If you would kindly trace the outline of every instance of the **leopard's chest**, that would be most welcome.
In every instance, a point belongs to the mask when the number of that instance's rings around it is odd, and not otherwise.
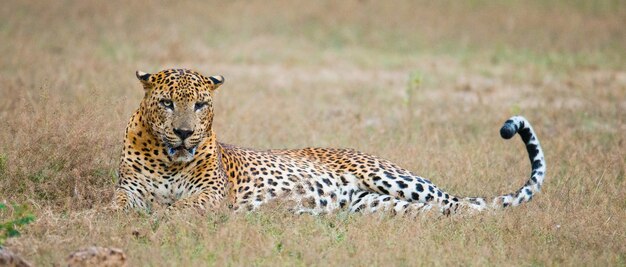
[[[151,185],[151,194],[154,201],[160,204],[167,205],[173,205],[176,201],[189,195],[190,195],[189,181],[190,177],[189,174],[181,173],[172,173],[174,174],[162,175],[153,177]]]

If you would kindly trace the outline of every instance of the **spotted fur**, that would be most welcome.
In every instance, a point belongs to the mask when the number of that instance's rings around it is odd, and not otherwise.
[[[506,121],[501,130],[502,137],[508,139],[518,133],[526,146],[532,166],[531,178],[516,192],[499,196],[489,200],[478,197],[459,197],[442,190],[429,181],[387,160],[350,149],[318,148],[261,151],[238,147],[218,142],[212,127],[214,91],[223,83],[224,78],[220,76],[207,77],[190,70],[172,69],[153,74],[137,72],[137,76],[144,86],[145,94],[139,108],[132,116],[126,130],[123,153],[119,169],[120,179],[116,191],[115,204],[124,209],[151,209],[154,202],[174,207],[194,206],[203,209],[212,209],[228,201],[234,210],[252,210],[275,199],[287,200],[294,212],[315,214],[332,212],[341,209],[356,212],[368,212],[387,211],[399,213],[417,213],[434,209],[444,214],[455,213],[461,206],[476,211],[517,205],[529,201],[542,188],[546,167],[542,149],[530,123],[519,115]]]

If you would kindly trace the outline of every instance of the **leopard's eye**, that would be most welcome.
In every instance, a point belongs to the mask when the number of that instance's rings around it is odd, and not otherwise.
[[[173,102],[171,100],[167,99],[164,99],[160,101],[160,104],[167,109],[171,109],[172,110],[174,109]]]
[[[208,104],[208,102],[204,101],[200,102],[195,103],[195,110],[198,111],[207,106]]]

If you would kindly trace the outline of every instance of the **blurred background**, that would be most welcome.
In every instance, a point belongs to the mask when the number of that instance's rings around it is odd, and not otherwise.
[[[503,142],[497,133],[501,123],[513,114],[523,114],[533,123],[546,152],[549,168],[544,192],[527,207],[540,224],[525,230],[541,229],[527,241],[511,232],[524,228],[513,221],[528,217],[529,210],[511,216],[511,224],[495,221],[492,226],[512,236],[504,241],[532,250],[526,253],[511,247],[490,255],[490,263],[505,263],[513,253],[518,263],[576,264],[624,263],[626,206],[624,183],[626,164],[626,2],[617,0],[491,1],[141,1],[8,1],[0,4],[0,201],[28,204],[38,217],[58,218],[108,204],[111,200],[125,125],[144,94],[134,71],[156,72],[168,68],[190,68],[207,75],[223,75],[226,81],[216,95],[216,130],[220,141],[258,149],[316,146],[351,147],[387,158],[430,179],[443,188],[464,195],[492,195],[517,189],[529,171],[525,151],[519,140]],[[14,246],[27,255],[45,255],[37,261],[55,260],[54,247],[66,247],[77,239],[66,228],[53,239],[46,238],[45,228],[73,227],[55,220],[42,223]],[[316,263],[314,255],[304,253],[296,263]],[[322,261],[331,264],[347,260],[341,253]],[[552,233],[553,225],[573,222],[558,234]],[[354,264],[367,263],[368,256],[357,252]],[[389,248],[421,254],[402,244]],[[455,264],[469,253],[440,263]],[[329,245],[323,240],[312,245],[322,250]],[[279,251],[275,260],[293,260]],[[444,248],[428,252],[451,256]],[[231,263],[237,250],[220,263]],[[240,260],[233,263],[248,265],[255,261]],[[464,241],[450,245],[466,249]],[[126,241],[116,241],[119,246],[131,246]],[[384,258],[373,258],[373,262],[385,263]],[[481,238],[491,239],[489,230]],[[556,255],[541,252],[560,250]],[[137,244],[137,254],[144,252]]]

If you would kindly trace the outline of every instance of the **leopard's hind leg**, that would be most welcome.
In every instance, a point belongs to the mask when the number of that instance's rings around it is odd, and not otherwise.
[[[361,190],[362,202],[367,201],[368,204],[376,204],[383,200],[391,201],[395,205],[404,206],[409,203],[417,204],[421,204],[430,208],[435,207],[439,209],[443,214],[453,213],[464,200],[450,194],[439,188],[427,179],[415,175],[388,162],[381,160],[379,167],[373,169],[364,174],[358,176],[349,174],[344,176],[345,182],[355,184],[357,188]],[[354,206],[362,206],[362,203],[354,203]]]
[[[398,180],[387,180],[383,183],[381,188],[377,187],[368,186],[365,182],[350,174],[346,174],[342,178],[343,183],[340,188],[340,206],[348,209],[354,212],[366,212],[389,211],[395,213],[418,213],[429,211],[434,208],[439,210],[442,214],[446,214],[454,213],[459,207],[461,200],[440,190],[429,181],[418,177],[412,177],[412,180],[407,179],[403,179],[401,183],[407,186],[388,186],[393,182]]]

